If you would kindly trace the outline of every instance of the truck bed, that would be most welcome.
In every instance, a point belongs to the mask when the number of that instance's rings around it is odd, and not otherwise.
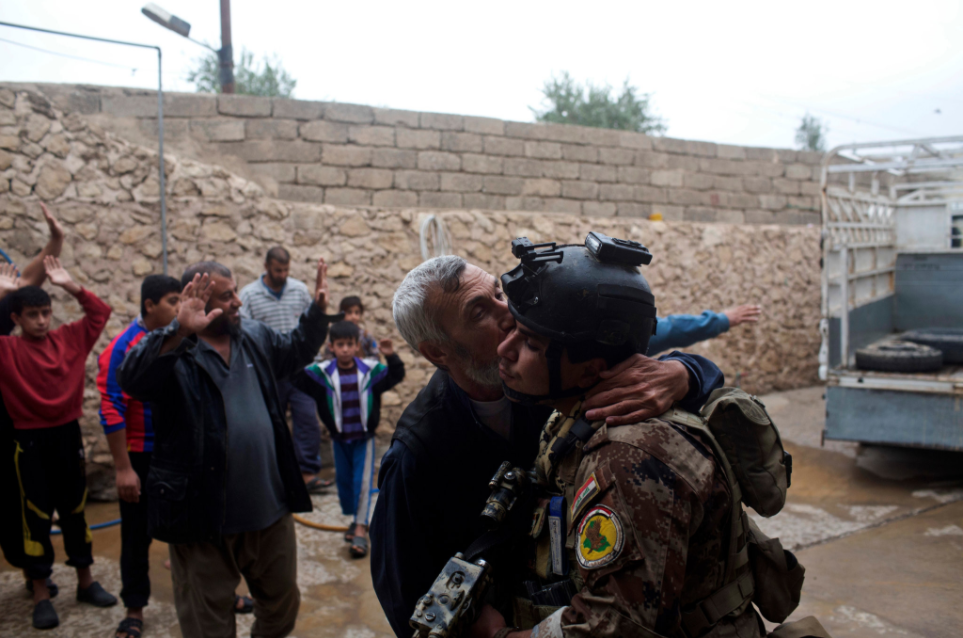
[[[831,369],[827,377],[827,386],[897,391],[963,395],[963,365],[943,366],[939,371],[928,373],[898,373],[839,368]]]

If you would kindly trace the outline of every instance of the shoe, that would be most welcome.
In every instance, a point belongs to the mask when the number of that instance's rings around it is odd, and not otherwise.
[[[47,588],[51,599],[56,598],[59,593],[59,587],[52,579],[48,577],[46,581]],[[26,587],[27,591],[33,594],[34,590],[33,580],[26,580]]]
[[[102,587],[99,583],[95,581],[90,586],[85,589],[78,588],[77,593],[77,601],[90,604],[99,607],[109,607],[113,606],[118,602],[117,598],[106,591]]]
[[[42,630],[56,628],[59,624],[59,618],[50,600],[46,599],[41,601],[35,605],[33,613],[33,627]]]

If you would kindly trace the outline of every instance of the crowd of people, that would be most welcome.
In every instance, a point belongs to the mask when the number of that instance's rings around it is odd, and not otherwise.
[[[337,494],[343,513],[353,519],[345,537],[352,557],[370,556],[373,582],[390,624],[399,637],[411,635],[407,619],[448,558],[467,547],[483,532],[479,515],[494,468],[505,461],[530,468],[539,454],[542,426],[556,408],[571,410],[572,404],[549,401],[545,388],[534,388],[524,401],[512,380],[524,387],[537,376],[512,372],[503,363],[519,359],[518,349],[537,353],[535,334],[521,347],[516,319],[496,277],[454,255],[432,259],[411,271],[394,295],[393,319],[404,340],[438,370],[402,414],[376,481],[375,435],[381,420],[381,395],[405,379],[405,367],[390,338],[376,339],[364,326],[364,301],[356,294],[342,298],[337,313],[328,313],[330,295],[324,258],[317,260],[313,287],[290,276],[291,256],[281,245],[266,251],[263,274],[240,289],[232,270],[213,260],[190,265],[179,278],[150,274],[140,284],[140,315],[98,354],[99,417],[114,461],[121,516],[121,600],[128,613],[117,629],[117,638],[140,638],[151,591],[148,554],[152,538],[168,543],[175,604],[183,636],[234,636],[236,613],[255,613],[252,636],[284,636],[294,628],[300,602],[293,514],[311,510],[311,494],[327,491],[333,483],[321,477],[322,423],[332,443]],[[77,601],[106,608],[118,602],[91,575],[93,536],[84,514],[87,493],[81,426],[86,361],[110,318],[110,307],[76,282],[58,260],[65,234],[54,216],[41,204],[51,235],[46,247],[20,272],[13,264],[0,265],[0,432],[4,509],[2,548],[7,562],[22,570],[34,601],[33,627],[57,627],[51,524],[62,530],[68,565],[77,569]],[[695,412],[724,381],[719,368],[703,357],[677,352],[655,358],[644,356],[693,344],[760,317],[760,307],[747,305],[720,312],[652,318],[654,335],[633,352],[595,370],[577,405],[586,418],[615,427],[662,415],[672,404]],[[46,280],[76,298],[85,316],[52,330],[52,300],[41,286]],[[236,594],[243,576],[251,597]]]

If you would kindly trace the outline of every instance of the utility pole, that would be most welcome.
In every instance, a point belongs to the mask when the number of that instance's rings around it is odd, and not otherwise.
[[[218,56],[220,64],[219,77],[222,93],[229,94],[235,93],[235,86],[231,27],[230,4],[230,0],[220,0],[221,34],[221,39],[222,47],[218,52]]]

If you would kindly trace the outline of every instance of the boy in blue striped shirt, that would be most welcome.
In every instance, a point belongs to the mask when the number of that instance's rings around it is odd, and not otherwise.
[[[358,358],[360,328],[350,321],[340,321],[331,326],[329,333],[330,349],[335,357],[331,360],[313,364],[293,379],[295,386],[312,397],[317,404],[319,417],[332,434],[338,493],[343,513],[354,516],[353,525],[345,537],[351,544],[351,556],[358,558],[365,556],[368,550],[367,529],[370,516],[370,501],[374,478],[375,432],[380,420],[381,395],[401,381],[405,374],[404,364],[394,351],[391,339],[382,339],[379,344],[381,353],[385,355],[387,366],[375,358]]]

